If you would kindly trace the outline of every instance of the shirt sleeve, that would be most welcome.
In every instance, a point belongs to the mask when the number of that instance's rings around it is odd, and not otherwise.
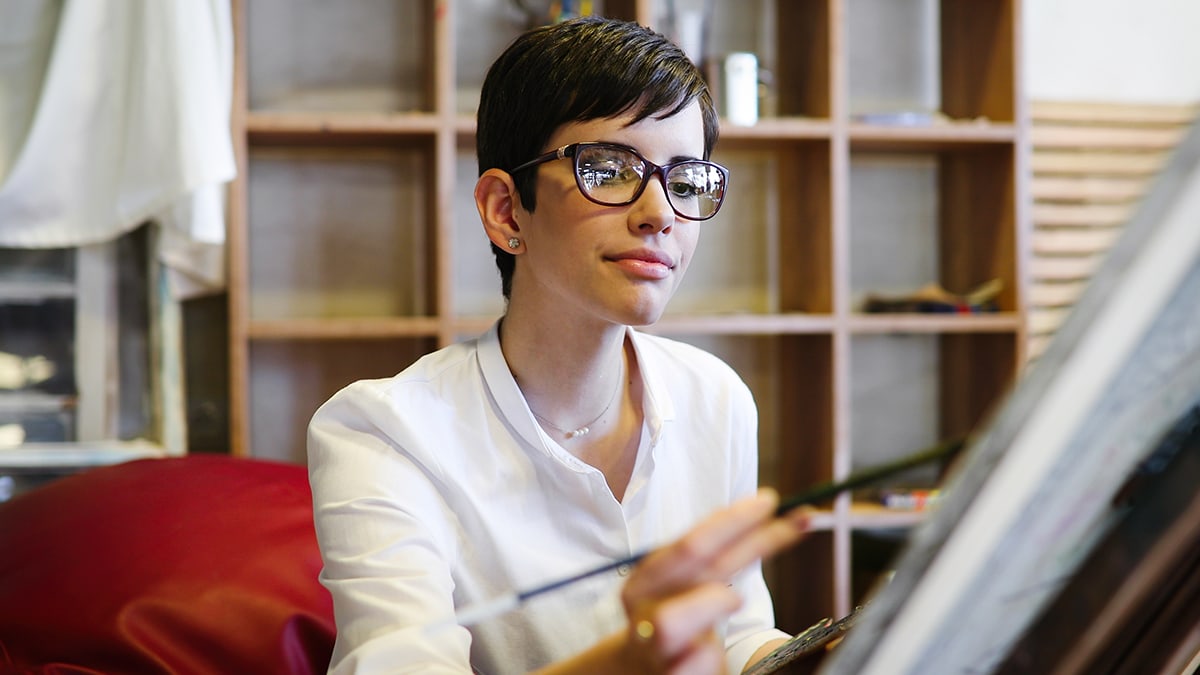
[[[775,639],[788,638],[788,634],[775,628],[775,620],[772,600],[762,575],[761,563],[756,562],[734,577],[734,586],[743,599],[743,605],[729,620],[726,635],[726,657],[728,672],[732,674],[742,672],[750,658],[763,644]],[[731,398],[732,413],[734,417],[730,464],[731,493],[736,500],[751,495],[758,489],[757,411],[751,393],[739,380]]]
[[[337,394],[316,413],[309,426],[308,455],[316,534],[324,562],[321,581],[332,595],[337,632],[329,673],[383,672],[396,673],[470,673],[470,634],[454,622],[453,589],[449,563],[456,554],[456,542],[447,525],[454,519],[436,490],[430,468],[417,464],[372,422],[393,415],[378,390],[360,382]]]

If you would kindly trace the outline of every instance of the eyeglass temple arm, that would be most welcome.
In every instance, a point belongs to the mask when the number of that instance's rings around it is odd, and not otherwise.
[[[514,174],[521,171],[536,165],[550,161],[564,158],[568,156],[568,150],[578,144],[568,144],[551,151],[543,154],[508,171],[509,174]]]

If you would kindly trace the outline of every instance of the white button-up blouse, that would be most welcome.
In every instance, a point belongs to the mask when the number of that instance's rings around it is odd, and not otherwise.
[[[616,500],[600,471],[574,457],[539,428],[501,354],[497,325],[479,339],[457,344],[426,356],[393,378],[355,382],[334,396],[315,414],[309,429],[308,453],[317,534],[325,564],[321,579],[333,596],[338,634],[330,672],[444,672],[521,673],[579,653],[625,625],[618,592],[625,576],[618,570],[536,598],[508,614],[465,629],[452,622],[455,608],[491,600],[509,591],[529,589],[668,542],[713,511],[754,492],[757,485],[757,413],[749,390],[728,365],[697,347],[629,330],[644,383],[644,429],[633,473],[623,501]],[[745,602],[725,630],[729,668],[736,673],[765,641],[787,635],[774,629],[772,604],[757,564],[733,579]]]

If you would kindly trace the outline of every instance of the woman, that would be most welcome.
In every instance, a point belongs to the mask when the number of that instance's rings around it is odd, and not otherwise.
[[[394,378],[354,383],[328,401],[310,423],[309,452],[317,531],[325,563],[322,580],[333,595],[339,632],[332,672],[706,672],[741,671],[786,639],[777,629],[757,559],[796,541],[806,529],[803,515],[773,519],[777,497],[768,490],[755,495],[757,414],[749,390],[727,365],[694,347],[632,330],[658,320],[689,266],[704,222],[719,210],[729,178],[724,168],[710,162],[718,121],[705,81],[683,53],[663,37],[634,24],[589,17],[532,31],[517,39],[490,69],[482,91],[476,138],[481,174],[474,192],[478,210],[500,270],[507,312],[487,334],[426,356]],[[636,566],[586,580],[469,628],[451,622],[456,609],[532,587],[655,547],[661,548]]]

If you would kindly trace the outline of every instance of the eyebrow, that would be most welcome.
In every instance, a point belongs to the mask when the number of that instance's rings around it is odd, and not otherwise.
[[[630,149],[643,156],[645,154],[641,149],[629,144],[605,139],[597,139],[592,143],[601,143],[620,147]],[[692,161],[707,161],[700,157],[689,155],[674,155],[668,161],[662,164],[674,164],[679,162]]]

